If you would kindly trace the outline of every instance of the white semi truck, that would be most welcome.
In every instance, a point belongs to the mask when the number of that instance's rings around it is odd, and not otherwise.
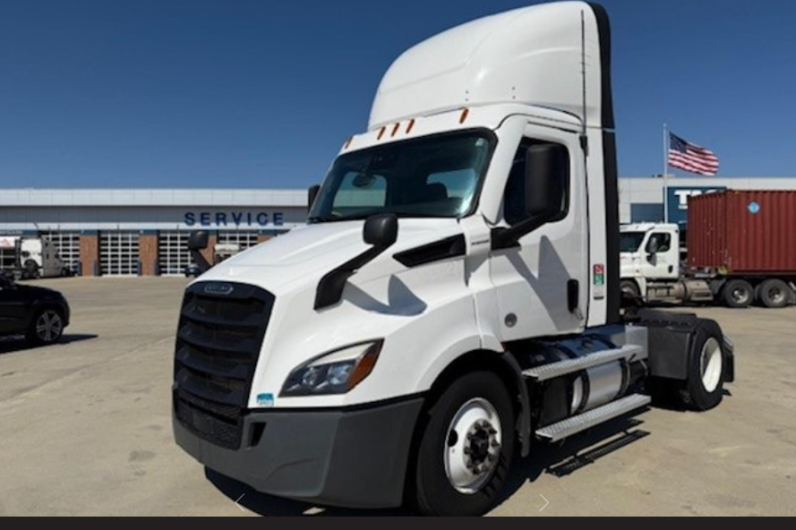
[[[177,444],[205,466],[269,494],[321,504],[355,507],[393,507],[408,503],[424,514],[469,515],[484,513],[498,502],[516,454],[533,458],[535,443],[554,442],[650,405],[652,388],[674,393],[693,409],[708,410],[721,402],[723,385],[734,378],[733,347],[715,321],[651,311],[623,313],[620,305],[618,192],[610,70],[609,18],[600,6],[577,1],[533,6],[481,19],[438,35],[406,51],[391,67],[380,84],[367,131],[348,139],[313,201],[308,225],[213,267],[186,288],[175,346],[173,428]],[[206,232],[191,235],[192,251],[207,246]]]
[[[68,275],[70,270],[60,257],[58,250],[53,242],[45,238],[21,236],[1,236],[0,241],[0,268],[22,279],[32,279],[56,277]]]
[[[704,277],[685,277],[684,272],[685,267],[680,229],[677,224],[651,223],[624,224],[620,229],[620,270],[622,291],[633,298],[640,299],[647,302],[662,301],[713,302],[714,296],[710,283],[714,276],[709,274]],[[733,296],[728,290],[727,295]]]
[[[791,225],[766,224],[767,232],[746,231],[741,237],[756,237],[759,242],[755,249],[760,256],[756,261],[757,269],[744,268],[712,267],[712,263],[732,263],[744,263],[736,258],[748,259],[749,251],[738,252],[714,250],[718,245],[713,244],[709,253],[717,256],[713,262],[704,262],[699,259],[707,253],[703,250],[698,258],[689,259],[690,264],[683,259],[683,238],[678,224],[640,223],[622,226],[620,243],[621,289],[630,297],[643,302],[666,302],[719,303],[731,308],[746,308],[755,303],[767,308],[780,309],[796,304],[796,271],[785,267],[777,267],[776,261],[789,253],[775,250],[775,245],[780,245],[790,237]],[[721,238],[718,231],[701,238]]]

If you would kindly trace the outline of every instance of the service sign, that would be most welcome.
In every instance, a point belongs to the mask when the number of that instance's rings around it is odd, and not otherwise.
[[[246,228],[250,229],[277,228],[285,225],[285,214],[281,212],[253,211],[206,211],[188,211],[183,214],[183,223],[188,227],[224,229],[225,228],[233,228],[237,229]]]

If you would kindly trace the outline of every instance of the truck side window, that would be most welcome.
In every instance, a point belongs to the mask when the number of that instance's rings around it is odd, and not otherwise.
[[[653,241],[656,240],[658,248],[657,253],[663,253],[668,252],[671,248],[671,235],[667,233],[654,233],[650,238],[649,242],[647,246],[647,252],[651,252]]]
[[[504,196],[504,217],[508,224],[512,226],[528,219],[527,210],[525,203],[525,172],[526,164],[525,157],[528,147],[545,143],[537,140],[524,139],[515,155]],[[565,180],[563,188],[567,191],[560,209],[561,213],[556,219],[561,220],[567,216],[569,204],[569,172],[564,174],[547,176],[543,175],[535,176],[535,178],[560,178]]]

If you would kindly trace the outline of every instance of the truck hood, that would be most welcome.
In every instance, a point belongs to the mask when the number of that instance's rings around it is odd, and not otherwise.
[[[233,257],[212,268],[201,277],[199,281],[231,281],[255,284],[275,294],[287,289],[296,282],[314,281],[371,247],[363,242],[362,232],[365,221],[349,221],[309,225],[295,229],[289,233],[259,245]],[[399,223],[399,234],[397,243],[368,266],[378,267],[380,261],[390,258],[396,253],[431,243],[462,233],[457,219],[401,219]]]

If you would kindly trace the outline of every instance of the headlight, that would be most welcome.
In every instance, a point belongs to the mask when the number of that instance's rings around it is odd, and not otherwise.
[[[294,370],[287,379],[280,395],[286,397],[338,394],[344,394],[350,391],[366,378],[372,372],[382,347],[383,341],[379,340],[350,346],[324,354]]]

